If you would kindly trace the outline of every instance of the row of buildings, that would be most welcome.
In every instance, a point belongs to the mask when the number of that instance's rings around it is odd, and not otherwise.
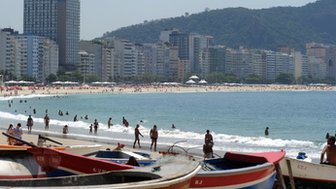
[[[274,82],[279,75],[283,73],[293,75],[296,80],[305,77],[310,77],[316,79],[323,79],[327,78],[336,79],[336,46],[313,43],[306,44],[306,54],[286,47],[281,47],[276,51],[257,49],[249,49],[243,48],[233,49],[220,45],[216,45],[212,36],[181,32],[177,29],[172,29],[161,31],[158,42],[149,44],[136,44],[125,39],[109,38],[97,41],[79,41],[80,5],[80,0],[24,0],[24,33],[20,34],[12,29],[0,29],[0,71],[18,79],[28,76],[34,78],[39,82],[44,82],[50,74],[55,74],[59,71],[73,71],[77,70],[84,75],[95,75],[102,81],[113,81],[125,78],[132,78],[149,74],[160,76],[168,81],[184,82],[192,74],[197,74],[205,79],[210,73],[217,72],[234,75],[243,80],[252,75],[257,76],[265,82]]]

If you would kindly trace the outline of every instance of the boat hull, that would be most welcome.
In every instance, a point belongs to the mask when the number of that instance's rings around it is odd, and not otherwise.
[[[231,153],[227,152],[223,158],[219,158],[207,159],[203,161],[202,171],[198,172],[196,176],[192,178],[190,188],[225,189],[272,189],[275,181],[276,172],[275,165],[284,157],[285,153],[282,151],[278,152],[265,152],[261,153],[249,154]]]
[[[336,166],[327,165],[323,164],[319,164],[291,158],[286,157],[284,160],[280,161],[280,167],[282,171],[283,176],[285,177],[286,185],[290,185],[289,170],[291,170],[294,181],[296,186],[298,187],[321,188],[336,188]]]
[[[274,166],[270,164],[262,169],[250,171],[246,171],[242,170],[241,172],[230,173],[227,171],[218,171],[210,172],[200,171],[191,181],[190,188],[224,189],[232,188],[251,189],[263,189],[272,188],[275,180],[275,175]]]

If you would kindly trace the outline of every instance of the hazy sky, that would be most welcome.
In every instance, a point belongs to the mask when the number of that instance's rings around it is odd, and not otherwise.
[[[308,3],[317,1],[315,0],[81,0],[81,39],[89,40],[103,35],[103,33],[134,24],[143,23],[143,21],[148,20],[148,21],[157,19],[174,17],[183,15],[187,12],[190,14],[201,12],[205,10],[205,8],[216,9],[221,9],[231,7],[243,7],[255,9],[266,8],[278,6],[302,6]],[[21,32],[23,31],[23,0],[0,0],[0,28],[10,27]]]

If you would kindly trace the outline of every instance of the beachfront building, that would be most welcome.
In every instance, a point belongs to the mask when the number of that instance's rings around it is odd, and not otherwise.
[[[171,46],[167,43],[157,42],[159,43],[151,44],[145,44],[141,47],[144,57],[144,73],[149,73],[154,75],[161,76],[167,80],[168,81],[175,81],[177,80],[178,64],[178,47],[174,46]],[[139,75],[143,75],[140,72],[139,73]]]
[[[0,70],[4,76],[5,81],[6,80],[14,80],[18,74],[19,72],[19,65],[15,58],[16,56],[15,45],[16,47],[16,40],[15,35],[18,35],[18,32],[13,30],[14,29],[6,28],[4,29],[0,29]]]
[[[85,51],[80,51],[79,54],[80,58],[80,62],[78,68],[78,69],[82,75],[83,75],[84,79],[83,83],[87,82],[85,81],[86,77],[91,75],[95,75],[95,54],[92,54]]]
[[[132,43],[127,40],[117,39],[112,39],[111,44],[113,47],[116,55],[115,64],[116,65],[115,76],[118,76],[122,78],[130,78],[134,77],[138,75],[138,54],[139,56],[137,49],[133,43]]]
[[[264,55],[262,50],[258,49],[252,49],[250,50],[251,56],[252,65],[253,73],[251,74],[258,76],[262,81],[266,80],[266,62],[264,60],[263,55]]]
[[[237,49],[239,50],[231,49],[227,49],[226,51],[225,64],[225,73],[229,74],[233,74],[242,79],[246,78],[249,75],[253,74],[253,67],[251,54],[248,50],[244,49]]]
[[[53,41],[46,37],[43,37],[31,35],[15,35],[16,42],[15,51],[15,64],[20,66],[18,73],[17,71],[16,73],[19,80],[25,77],[29,77],[34,79],[38,82],[44,82],[47,77],[51,74],[56,75],[58,70],[58,45]]]
[[[225,67],[226,51],[226,47],[224,46],[213,46],[209,48],[209,72],[225,72]]]
[[[88,41],[82,40],[80,43],[80,47],[81,51],[84,51],[88,53],[94,55],[93,68],[91,75],[94,75],[98,77],[100,81],[106,82],[108,81],[112,81],[114,76],[113,67],[113,56],[114,50],[106,45],[104,42],[98,41]],[[80,73],[84,74],[84,71]]]
[[[311,57],[315,57],[323,60],[326,65],[327,69],[327,77],[328,77],[335,80],[336,78],[336,46],[334,45],[329,45],[317,43],[307,43],[306,46],[306,52],[307,56]]]
[[[266,65],[266,80],[269,82],[274,82],[280,74],[289,74],[294,75],[294,63],[293,56],[285,53],[278,52],[267,50],[266,51],[265,49],[263,58],[264,57]]]
[[[307,77],[309,76],[309,72],[308,57],[300,52],[299,53],[298,51],[293,53],[294,59],[294,76],[295,80],[298,80],[303,77]]]
[[[170,35],[174,32],[179,32],[179,30],[175,28],[171,28],[173,29],[166,29],[160,32],[160,34],[159,38],[160,42],[165,43],[169,43],[170,37]]]
[[[213,45],[213,37],[211,36],[205,35],[201,35],[193,33],[189,35],[189,48],[188,46],[189,54],[189,59],[192,65],[191,69],[193,73],[208,73],[209,71],[209,62],[206,62],[205,57],[206,56],[208,57],[207,53],[210,51],[208,50],[211,45]],[[206,70],[201,70],[204,69]]]
[[[64,71],[75,70],[79,62],[79,56],[80,24],[80,0],[24,0],[24,34],[29,35],[41,36],[50,38],[52,40],[56,41],[59,47],[59,63],[60,69]]]
[[[322,80],[326,78],[327,78],[328,74],[327,68],[327,64],[325,64],[324,60],[320,58],[318,58],[314,56],[308,56],[308,75],[313,78],[311,79],[318,80]]]

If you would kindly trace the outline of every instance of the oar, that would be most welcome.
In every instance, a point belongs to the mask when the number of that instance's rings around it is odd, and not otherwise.
[[[63,144],[59,142],[49,138],[43,136],[39,134],[39,138],[53,142],[60,145],[64,145]]]
[[[31,143],[21,139],[15,137],[6,133],[3,132],[1,133],[7,137],[14,139],[22,143],[23,144],[33,147],[39,147]]]

